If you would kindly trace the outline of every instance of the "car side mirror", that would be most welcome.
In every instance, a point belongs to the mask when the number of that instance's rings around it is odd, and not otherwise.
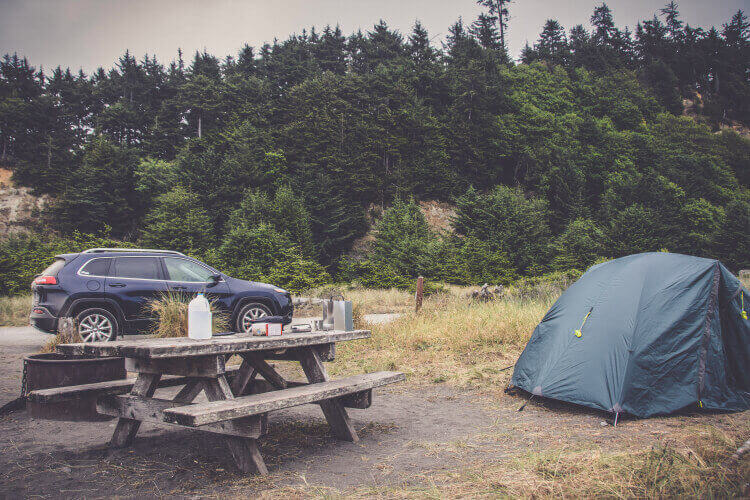
[[[215,274],[210,276],[207,285],[207,287],[211,287],[215,286],[219,283],[221,279],[221,275],[219,274]]]

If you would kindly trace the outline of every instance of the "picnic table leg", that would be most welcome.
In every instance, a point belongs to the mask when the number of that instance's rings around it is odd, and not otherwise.
[[[331,428],[333,434],[339,439],[352,442],[357,442],[359,438],[341,401],[334,399],[319,402],[321,408]],[[313,348],[309,347],[299,349],[299,360],[310,384],[329,380],[325,367],[317,351]]]
[[[116,447],[125,447],[131,444],[140,427],[141,421],[123,417],[120,417],[109,446]],[[137,378],[130,393],[131,395],[150,398],[152,397],[158,385],[161,376],[159,374],[139,373]]]
[[[190,403],[198,396],[203,389],[203,381],[199,379],[190,379],[186,384],[178,393],[173,399],[174,402]]]
[[[232,382],[231,386],[231,390],[235,397],[243,395],[247,388],[248,384],[250,384],[258,374],[257,370],[253,367],[247,359],[243,358],[243,360],[239,370]]]
[[[225,440],[239,470],[244,473],[248,473],[255,469],[261,475],[267,475],[268,471],[259,450],[255,439],[242,437],[224,437]],[[217,401],[221,400],[234,399],[234,396],[230,387],[224,376],[219,376],[218,378],[208,379],[204,382],[204,388],[209,401]]]
[[[267,381],[277,389],[287,389],[287,383],[281,375],[260,356],[254,353],[244,353],[241,355],[243,358],[243,367],[245,362],[257,372],[261,374]]]

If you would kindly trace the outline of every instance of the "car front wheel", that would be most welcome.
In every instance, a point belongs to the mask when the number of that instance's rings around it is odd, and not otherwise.
[[[267,306],[259,303],[249,303],[242,306],[237,316],[237,331],[244,333],[250,333],[254,321],[271,315],[271,312]]]
[[[116,339],[119,332],[119,325],[114,315],[105,309],[97,308],[90,308],[82,311],[76,316],[76,320],[79,334],[83,342],[93,342],[112,341]]]

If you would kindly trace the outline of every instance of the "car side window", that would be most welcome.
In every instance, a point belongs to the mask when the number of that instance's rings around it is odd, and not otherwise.
[[[108,276],[110,266],[112,259],[110,258],[98,258],[88,261],[79,271],[79,275],[92,276],[99,276],[104,277]]]
[[[185,259],[165,257],[164,261],[169,277],[168,279],[172,281],[193,282],[208,282],[211,276],[216,273],[195,262]]]
[[[121,278],[132,278],[158,280],[161,279],[159,271],[159,263],[157,258],[153,257],[118,257],[114,259],[114,269],[110,271],[110,276]]]

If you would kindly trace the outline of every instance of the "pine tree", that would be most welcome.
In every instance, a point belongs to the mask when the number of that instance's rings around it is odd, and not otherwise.
[[[539,58],[545,60],[562,65],[566,64],[568,57],[568,44],[564,29],[559,22],[553,19],[547,19],[535,48]]]
[[[495,25],[495,18],[484,14],[480,14],[477,20],[472,25],[469,32],[479,43],[483,48],[493,50],[503,48]]]
[[[505,34],[507,30],[507,25],[509,14],[508,6],[511,2],[511,0],[477,0],[477,4],[487,7],[489,10],[489,14],[497,21],[500,41],[500,46],[503,51],[507,51],[507,47],[505,39]]]
[[[433,63],[437,58],[437,53],[431,46],[428,33],[425,27],[418,21],[416,21],[412,31],[408,38],[408,48],[411,56],[418,66],[427,63]]]
[[[681,37],[682,33],[683,22],[679,18],[679,13],[677,4],[674,0],[670,0],[670,2],[660,9],[660,13],[665,16],[666,24],[670,38],[676,41]]]

